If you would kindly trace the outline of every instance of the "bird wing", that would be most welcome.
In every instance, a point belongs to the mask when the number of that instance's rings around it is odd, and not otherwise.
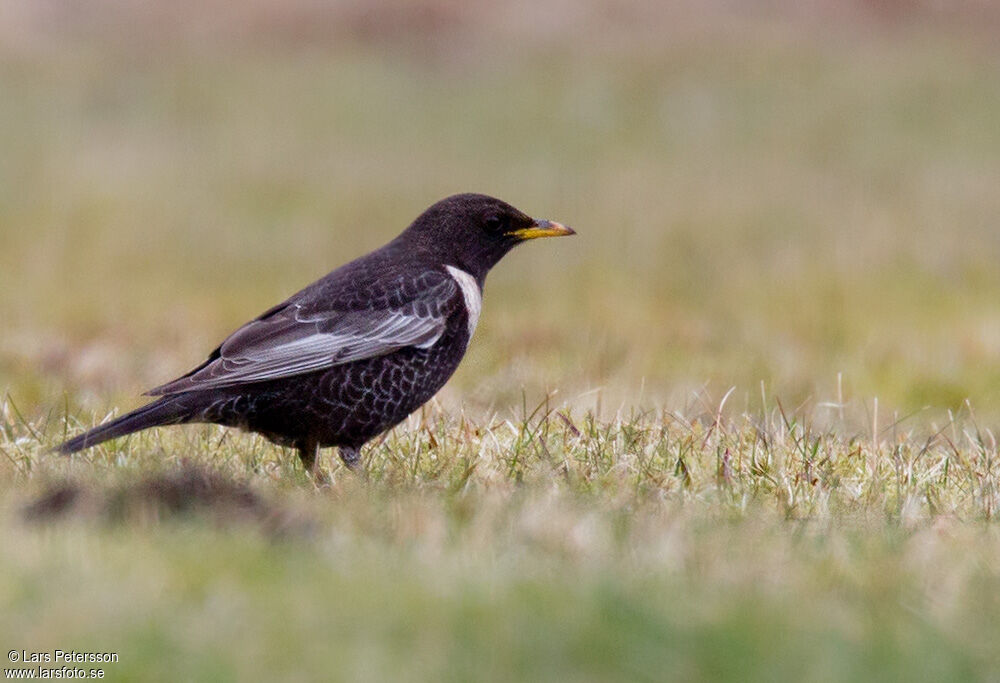
[[[457,283],[442,272],[439,277],[422,277],[418,287],[402,288],[389,297],[376,297],[372,306],[363,308],[336,308],[317,300],[316,295],[295,297],[240,328],[224,341],[204,364],[181,378],[150,391],[149,395],[173,394],[192,390],[211,389],[282,378],[311,372],[358,360],[380,356],[405,347],[429,348],[439,339],[456,304]]]

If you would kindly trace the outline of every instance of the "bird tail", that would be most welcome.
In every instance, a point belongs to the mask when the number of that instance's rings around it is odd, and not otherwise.
[[[189,414],[189,409],[181,405],[174,396],[160,399],[109,422],[94,428],[57,446],[54,451],[64,454],[70,454],[99,444],[109,440],[152,427],[179,423],[185,421]]]

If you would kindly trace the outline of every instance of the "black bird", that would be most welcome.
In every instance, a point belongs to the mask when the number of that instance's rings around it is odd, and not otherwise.
[[[337,269],[235,331],[201,365],[180,378],[146,392],[160,399],[63,443],[57,450],[67,454],[149,427],[186,423],[214,423],[257,432],[279,445],[296,448],[305,468],[316,475],[318,448],[337,446],[343,462],[352,469],[359,467],[361,445],[394,426],[429,399],[446,383],[463,357],[479,318],[483,285],[488,271],[517,244],[531,239],[575,234],[572,229],[551,221],[533,219],[503,201],[481,194],[458,194],[433,204],[396,238],[379,249]]]

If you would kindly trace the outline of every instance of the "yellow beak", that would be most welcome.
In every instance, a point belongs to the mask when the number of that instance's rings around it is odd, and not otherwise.
[[[524,228],[512,231],[510,234],[521,240],[526,240],[546,237],[567,236],[576,234],[573,229],[559,223],[542,219],[538,219],[532,227]]]

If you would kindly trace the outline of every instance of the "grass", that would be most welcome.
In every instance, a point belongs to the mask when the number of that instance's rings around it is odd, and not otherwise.
[[[93,450],[85,463],[42,456],[26,422],[6,422],[5,535],[15,552],[4,554],[5,615],[2,642],[43,650],[65,646],[121,651],[122,662],[107,669],[121,678],[265,678],[546,680],[623,678],[633,680],[978,680],[996,673],[998,558],[996,444],[969,424],[951,423],[934,435],[847,438],[773,411],[731,420],[709,413],[687,418],[670,412],[627,415],[610,421],[552,411],[543,405],[523,416],[480,423],[431,408],[368,452],[368,484],[335,465],[330,488],[315,491],[294,461],[254,437],[233,438],[213,427],[143,435]],[[271,509],[268,515],[233,513],[211,497],[178,511],[148,495],[121,507],[122,493],[156,472],[172,472],[183,458],[186,467],[210,468],[227,481],[242,482]],[[22,507],[61,480],[78,482],[92,501],[57,514],[53,522],[24,522]]]
[[[753,13],[720,21],[603,18],[596,10],[559,31],[489,19],[446,29],[289,46],[269,34],[205,39],[164,25],[180,46],[87,28],[41,36],[1,23],[0,72],[0,309],[0,645],[31,651],[76,648],[120,653],[106,671],[113,680],[997,680],[1000,555],[997,431],[1000,405],[1000,279],[997,275],[1000,87],[996,47],[970,24],[916,20],[890,26],[845,19],[829,26]],[[460,190],[489,191],[535,214],[572,224],[579,237],[520,248],[490,275],[480,327],[461,370],[433,403],[365,451],[367,484],[330,461],[331,487],[314,488],[289,453],[256,438],[205,426],[153,430],[65,459],[46,452],[62,437],[136,405],[139,392],[187,370],[233,327],[335,266],[389,239],[433,199]]]

